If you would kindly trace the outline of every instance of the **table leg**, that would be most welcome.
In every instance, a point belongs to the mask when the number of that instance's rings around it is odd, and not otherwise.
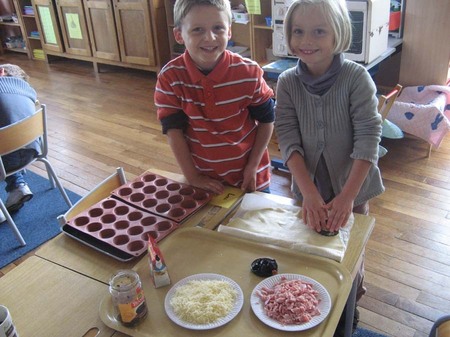
[[[351,337],[353,333],[353,327],[354,313],[356,305],[357,286],[358,286],[360,275],[359,277],[358,273],[353,281],[351,291],[348,298],[346,305],[345,318],[345,329],[344,336],[347,337]]]

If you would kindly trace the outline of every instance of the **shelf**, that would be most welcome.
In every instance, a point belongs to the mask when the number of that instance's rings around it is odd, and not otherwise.
[[[23,53],[27,54],[28,53],[27,49],[19,48],[3,48],[4,51],[9,51],[14,52]]]
[[[20,24],[19,23],[11,22],[2,22],[4,21],[0,22],[0,25],[5,26],[11,26],[20,27]]]
[[[256,29],[261,29],[268,30],[272,31],[273,30],[271,26],[263,25],[254,25],[253,27]]]

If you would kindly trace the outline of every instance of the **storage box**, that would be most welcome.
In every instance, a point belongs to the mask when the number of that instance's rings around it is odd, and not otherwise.
[[[247,24],[249,21],[249,15],[248,13],[232,12],[233,14],[233,18],[236,23],[238,23]]]
[[[400,27],[401,15],[401,11],[395,11],[397,12],[392,12],[390,13],[389,24],[389,31],[395,31],[399,29]]]

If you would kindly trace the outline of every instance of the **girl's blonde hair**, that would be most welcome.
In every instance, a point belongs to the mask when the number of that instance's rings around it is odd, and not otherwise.
[[[24,80],[28,82],[29,78],[29,77],[23,69],[16,65],[10,64],[2,64],[4,65],[0,65],[0,68],[3,68],[4,70],[5,76],[14,77],[16,77]]]
[[[198,6],[212,6],[216,7],[219,11],[223,11],[228,15],[230,26],[232,22],[232,15],[230,1],[228,0],[176,0],[174,8],[174,26],[181,29],[182,21],[187,15],[193,7]]]
[[[290,42],[292,34],[292,18],[294,11],[298,9],[302,11],[311,6],[315,6],[319,8],[331,26],[333,31],[335,44],[333,53],[336,54],[342,53],[350,48],[352,40],[352,26],[351,21],[345,0],[296,0],[290,5],[284,21],[284,31],[289,52],[293,54],[293,53],[290,47]]]

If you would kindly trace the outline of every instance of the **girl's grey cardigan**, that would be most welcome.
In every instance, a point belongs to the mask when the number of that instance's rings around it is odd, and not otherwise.
[[[296,71],[296,67],[288,70],[281,74],[278,80],[277,91],[275,128],[283,160],[286,162],[294,151],[299,152],[303,157],[312,180],[319,160],[323,154],[330,176],[333,189],[336,195],[341,191],[348,177],[354,159],[368,160],[372,165],[361,189],[354,202],[355,207],[385,191],[377,164],[378,160],[378,148],[381,137],[381,117],[377,110],[376,87],[367,70],[362,66],[346,59],[335,82],[327,92],[321,96],[310,94],[304,86]],[[297,185],[293,180],[292,189],[296,197],[302,201],[302,197]]]

